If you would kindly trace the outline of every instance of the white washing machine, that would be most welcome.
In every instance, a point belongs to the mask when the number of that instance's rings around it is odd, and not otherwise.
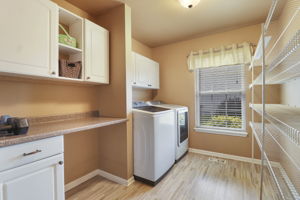
[[[174,113],[171,109],[149,106],[143,102],[134,102],[133,107],[134,107],[133,112],[134,158],[134,175],[135,179],[152,185],[156,185],[171,168],[175,162],[175,156],[174,145],[175,141],[174,128]]]
[[[188,107],[179,105],[167,104],[165,104],[160,101],[150,101],[152,102],[147,102],[148,105],[152,105],[158,107],[164,108],[171,109],[174,111],[175,115],[174,114],[175,133],[176,137],[175,142],[175,147],[176,157],[175,155],[176,162],[180,160],[188,151],[188,146],[189,130],[188,109]]]

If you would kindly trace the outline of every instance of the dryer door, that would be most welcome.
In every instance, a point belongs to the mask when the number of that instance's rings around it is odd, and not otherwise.
[[[177,114],[178,131],[178,138],[179,138],[178,142],[178,146],[185,141],[188,137],[189,128],[188,127],[188,110],[179,110]]]

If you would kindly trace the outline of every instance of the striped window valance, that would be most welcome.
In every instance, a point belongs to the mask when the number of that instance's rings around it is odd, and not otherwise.
[[[200,50],[197,52],[191,52],[188,57],[188,67],[190,71],[192,71],[199,68],[205,68],[223,66],[231,65],[246,64],[250,64],[252,56],[252,49],[250,43],[245,42],[241,44],[234,44],[226,46],[221,46],[221,48],[217,49],[211,48],[208,50]]]

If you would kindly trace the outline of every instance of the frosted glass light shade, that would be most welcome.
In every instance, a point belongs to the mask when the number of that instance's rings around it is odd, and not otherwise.
[[[183,7],[188,8],[192,8],[196,6],[200,1],[201,0],[179,0],[180,3]]]

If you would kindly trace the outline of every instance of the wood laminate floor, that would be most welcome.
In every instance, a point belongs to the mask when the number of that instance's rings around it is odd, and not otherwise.
[[[244,162],[229,160],[225,160],[226,164],[209,160],[209,157],[193,153],[188,153],[180,162],[176,164],[163,180],[157,186],[152,187],[136,181],[128,187],[120,185],[100,177],[96,177],[71,190],[66,193],[67,200],[255,200],[259,199],[260,171],[260,166]],[[266,183],[264,195],[264,199],[271,200],[276,199],[269,184],[268,177],[264,183]]]

